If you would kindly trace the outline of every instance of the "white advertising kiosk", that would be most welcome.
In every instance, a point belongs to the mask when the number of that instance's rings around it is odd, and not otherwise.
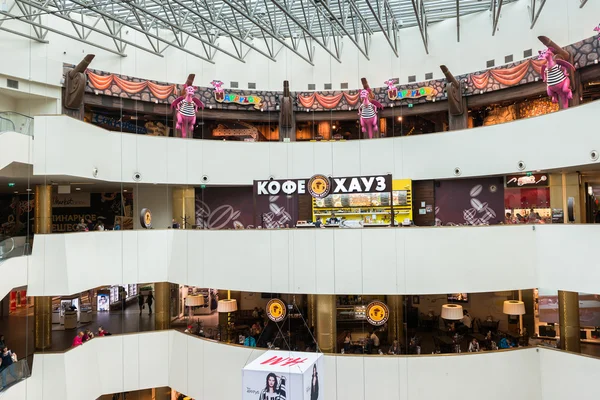
[[[282,351],[268,351],[243,368],[243,389],[242,400],[324,400],[324,369],[323,362],[324,358],[322,353],[309,353]]]

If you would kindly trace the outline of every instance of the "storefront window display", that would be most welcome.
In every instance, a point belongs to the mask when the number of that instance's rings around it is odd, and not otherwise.
[[[534,290],[534,300],[536,305],[535,320],[536,331],[540,337],[545,339],[558,337],[560,335],[559,322],[559,311],[558,292],[555,290],[550,290],[541,288]],[[585,343],[600,343],[600,295],[596,294],[579,293],[579,307],[580,339]]]
[[[547,174],[537,173],[534,174],[507,176],[505,180],[505,223],[552,223],[552,211],[550,207],[550,190],[548,186],[549,178]],[[534,213],[532,216],[532,209]]]
[[[393,198],[394,225],[401,225],[405,219],[412,220],[412,189],[411,180],[392,180],[392,192],[368,193],[342,193],[332,194],[322,199],[313,199],[313,222],[319,218],[330,226],[332,218],[343,219],[351,223],[356,222],[366,227],[391,226],[392,210],[389,197]]]
[[[137,284],[125,284],[120,286],[116,285],[110,287],[110,292],[109,296],[110,300],[110,306],[114,305],[124,303],[131,301],[138,296],[138,289]]]
[[[177,314],[172,313],[173,318],[204,316],[212,315],[216,312],[219,298],[218,289],[202,288],[190,286],[179,285],[179,289],[178,291],[179,297],[176,302],[177,306],[175,309],[177,310]],[[190,297],[190,300],[186,302],[186,298]]]
[[[20,290],[16,291],[10,291],[10,301],[9,312],[12,313],[17,311],[17,309],[26,308],[28,305],[28,299],[26,290]]]
[[[470,127],[489,126],[526,118],[534,117],[551,113],[559,110],[558,104],[554,103],[545,95],[521,100],[516,102],[512,101],[500,104],[493,104],[486,106],[469,110],[470,122]]]

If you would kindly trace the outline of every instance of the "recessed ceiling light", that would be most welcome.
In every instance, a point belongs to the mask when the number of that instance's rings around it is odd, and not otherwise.
[[[125,189],[122,191],[126,192],[129,190]]]
[[[18,191],[14,191],[15,195],[16,194],[20,193]]]
[[[27,188],[26,190],[27,192],[31,192],[33,190],[31,188]]]
[[[75,189],[76,191],[80,191],[82,189],[80,187],[76,187]]]

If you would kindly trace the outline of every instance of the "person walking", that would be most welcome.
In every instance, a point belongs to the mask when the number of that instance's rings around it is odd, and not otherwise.
[[[147,301],[146,301],[149,307],[149,314],[147,315],[151,315],[152,313],[152,306],[154,298],[152,292],[150,292],[150,293],[147,297]]]
[[[138,295],[139,314],[141,317],[142,313],[142,309],[143,311],[145,300],[144,302],[144,297],[140,292]]]

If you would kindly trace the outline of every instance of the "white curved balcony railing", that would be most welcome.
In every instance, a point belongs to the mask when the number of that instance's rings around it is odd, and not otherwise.
[[[67,295],[107,284],[157,282],[166,281],[195,286],[259,292],[313,294],[419,294],[469,292],[489,292],[540,287],[590,293],[600,293],[600,259],[588,256],[595,253],[600,226],[588,225],[539,225],[524,226],[413,228],[373,228],[340,230],[310,229],[228,231],[190,230],[114,231],[44,235],[36,235],[28,273],[28,294],[33,296],[44,295]]]
[[[134,173],[141,173],[143,183],[247,185],[256,179],[308,178],[316,173],[337,176],[353,176],[391,173],[394,178],[427,179],[456,178],[455,169],[460,168],[462,177],[498,175],[520,172],[518,166],[521,161],[525,164],[525,170],[548,170],[599,163],[590,156],[593,150],[600,151],[600,143],[592,123],[600,112],[600,101],[544,116],[481,128],[410,137],[342,142],[253,143],[194,140],[136,135],[113,132],[64,116],[36,116],[33,165],[35,175],[65,175],[93,179],[93,171],[98,170],[96,179],[114,182],[134,182]],[[549,140],[560,145],[544,145]]]
[[[556,400],[598,397],[600,390],[593,383],[600,365],[600,360],[544,348],[528,348],[515,350],[479,353],[462,356],[435,355],[425,356],[360,356],[326,355],[320,385],[323,399],[371,400],[376,399],[427,400],[440,398],[459,397],[464,400],[496,400],[515,399]],[[79,347],[63,353],[34,355],[32,376],[8,389],[2,398],[8,400],[29,400],[62,399],[72,400],[93,399],[105,394],[168,386],[197,400],[233,400],[242,398],[242,368],[261,354],[262,350],[222,344],[174,331],[155,332],[97,338]]]

